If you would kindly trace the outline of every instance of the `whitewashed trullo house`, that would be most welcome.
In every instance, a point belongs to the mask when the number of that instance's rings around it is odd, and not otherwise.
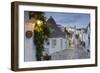
[[[49,36],[48,41],[46,41],[44,45],[45,49],[45,51],[48,52],[46,53],[50,55],[56,52],[58,52],[67,48],[67,36],[65,32],[61,31],[61,30],[58,26],[55,21],[51,16],[47,21],[47,25],[49,26],[50,30],[50,38]]]

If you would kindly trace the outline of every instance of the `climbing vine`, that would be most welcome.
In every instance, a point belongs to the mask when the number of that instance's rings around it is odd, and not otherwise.
[[[50,32],[49,28],[46,24],[46,19],[43,12],[33,12],[35,13],[30,12],[30,18],[34,18],[35,20],[34,34],[34,42],[36,46],[36,55],[37,61],[41,60],[42,53],[44,49],[44,41],[48,39]]]

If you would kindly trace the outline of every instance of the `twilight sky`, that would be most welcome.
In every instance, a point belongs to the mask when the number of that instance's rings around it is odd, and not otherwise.
[[[83,28],[87,26],[89,24],[90,20],[90,14],[76,13],[66,13],[52,12],[45,12],[45,17],[46,15],[47,19],[51,16],[53,17],[57,24],[64,26],[70,27],[74,27],[76,25],[77,28]]]

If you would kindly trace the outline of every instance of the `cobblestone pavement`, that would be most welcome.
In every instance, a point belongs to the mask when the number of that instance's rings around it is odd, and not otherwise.
[[[90,58],[90,53],[86,50],[77,48],[73,49],[75,48],[71,49],[66,49],[62,51],[58,52],[55,53],[51,55],[51,59],[54,60],[63,60],[76,59],[83,59]]]

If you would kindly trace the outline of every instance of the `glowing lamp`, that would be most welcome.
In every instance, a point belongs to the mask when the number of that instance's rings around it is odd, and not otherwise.
[[[42,24],[44,23],[40,20],[37,20],[37,24]]]

